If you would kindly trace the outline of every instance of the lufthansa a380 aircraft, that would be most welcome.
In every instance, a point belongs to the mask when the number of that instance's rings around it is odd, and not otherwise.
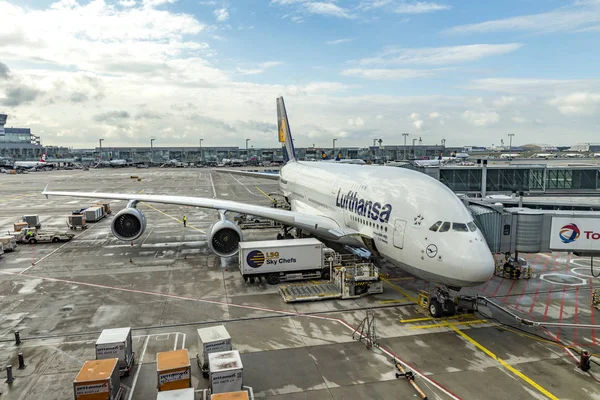
[[[146,217],[136,206],[139,201],[202,207],[218,210],[220,217],[210,228],[208,242],[212,251],[222,257],[234,256],[238,250],[238,243],[243,240],[241,228],[224,216],[226,212],[250,214],[276,221],[287,227],[300,229],[324,241],[366,248],[400,268],[415,276],[441,285],[430,304],[430,313],[440,315],[442,309],[448,313],[454,313],[446,287],[455,290],[478,285],[488,281],[494,273],[494,260],[485,240],[466,207],[449,188],[427,175],[407,169],[392,167],[297,161],[284,103],[281,97],[277,99],[279,139],[284,145],[288,161],[282,168],[279,175],[237,171],[244,175],[278,180],[283,194],[291,205],[291,211],[219,199],[162,195],[68,192],[44,190],[41,194],[106,199],[129,200],[128,206],[115,215],[111,225],[112,233],[120,240],[133,241],[142,235],[146,227]]]

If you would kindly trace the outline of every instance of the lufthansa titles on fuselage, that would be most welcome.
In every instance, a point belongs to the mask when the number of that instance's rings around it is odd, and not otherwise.
[[[342,194],[339,188],[336,198],[336,206],[349,211],[363,217],[369,218],[375,221],[379,220],[380,222],[385,223],[389,222],[390,215],[393,207],[389,204],[382,205],[380,202],[375,202],[358,197],[358,193],[350,190],[347,194]]]

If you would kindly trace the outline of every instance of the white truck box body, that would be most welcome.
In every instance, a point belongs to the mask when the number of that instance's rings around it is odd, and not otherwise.
[[[157,399],[155,400],[195,400],[195,388],[187,388],[186,389],[170,390],[166,391],[158,392]]]
[[[223,393],[241,391],[243,386],[243,367],[240,356],[239,351],[234,350],[230,351],[213,353],[209,353],[209,366],[210,370],[209,383],[209,387],[212,393]]]
[[[231,337],[223,324],[218,326],[214,326],[205,328],[197,329],[198,337],[198,341],[199,357],[203,365],[208,365],[208,355],[211,353],[228,351],[232,350],[232,344]]]
[[[131,327],[122,328],[108,329],[103,330],[96,342],[96,359],[119,358],[119,367],[127,367],[129,361],[133,355]]]
[[[298,271],[314,268],[318,269],[323,267],[323,253],[326,246],[318,240],[313,238],[305,239],[278,240],[247,242],[239,242],[239,262],[240,272],[244,275]]]
[[[104,208],[102,207],[88,207],[84,212],[86,222],[87,221],[94,222],[100,220],[104,214]]]
[[[15,237],[16,236],[10,235],[0,236],[0,244],[2,244],[5,251],[13,251],[16,249],[17,245],[17,241]]]

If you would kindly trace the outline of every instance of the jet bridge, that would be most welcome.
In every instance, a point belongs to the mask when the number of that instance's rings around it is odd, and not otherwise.
[[[569,252],[579,256],[600,256],[600,211],[572,211],[538,210],[521,207],[512,207],[506,208],[500,203],[490,203],[485,201],[473,199],[463,199],[473,216],[476,223],[483,233],[492,252],[505,254],[559,252]]]

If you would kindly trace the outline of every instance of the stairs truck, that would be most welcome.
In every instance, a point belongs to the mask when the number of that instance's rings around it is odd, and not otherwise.
[[[340,264],[336,260],[335,253],[318,240],[313,238],[305,239],[275,240],[265,241],[239,242],[239,263],[240,273],[246,282],[252,282],[256,279],[264,278],[269,284],[274,285],[284,281],[315,279],[329,279],[332,267]]]

